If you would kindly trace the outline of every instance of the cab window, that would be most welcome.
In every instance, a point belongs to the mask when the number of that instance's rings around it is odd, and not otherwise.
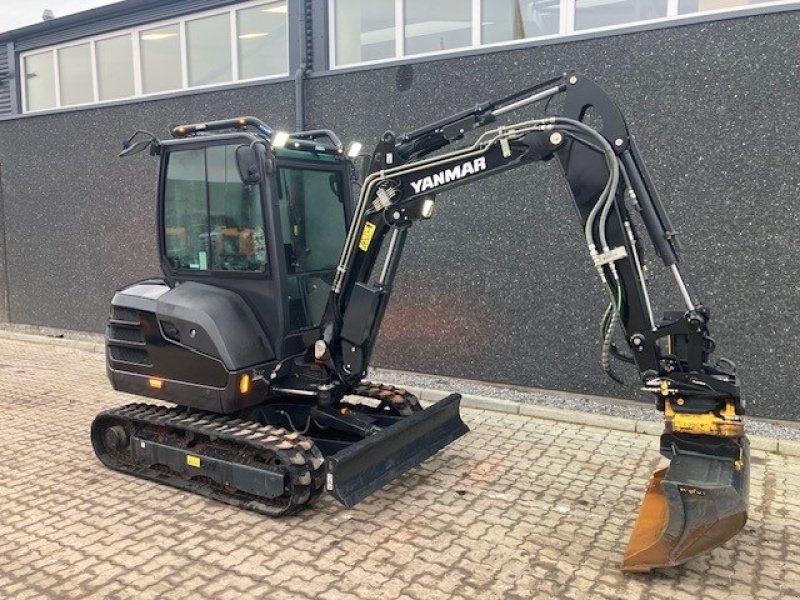
[[[260,184],[249,185],[242,183],[236,164],[235,152],[238,145],[217,145],[199,149],[173,150],[167,155],[164,195],[164,227],[163,238],[166,257],[171,266],[178,270],[207,271],[266,272],[268,267],[264,220],[261,199]]]
[[[296,331],[318,325],[325,310],[334,275],[346,237],[345,208],[342,197],[342,177],[340,172],[287,166],[281,166],[278,170],[278,190],[279,210],[287,267],[288,297],[291,329]]]

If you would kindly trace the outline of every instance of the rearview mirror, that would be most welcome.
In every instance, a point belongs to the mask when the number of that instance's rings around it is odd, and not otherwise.
[[[123,149],[118,156],[123,157],[138,153],[149,147],[151,157],[160,154],[161,145],[159,139],[151,133],[145,130],[136,130],[127,140],[123,142]],[[134,142],[138,136],[144,138]]]
[[[247,185],[254,185],[259,183],[261,179],[261,172],[259,166],[259,160],[258,153],[255,147],[250,145],[240,145],[235,152],[237,168],[242,182]]]
[[[123,150],[119,153],[118,157],[123,157],[134,154],[140,152],[151,145],[152,140],[148,139],[144,139],[134,143],[124,146]]]

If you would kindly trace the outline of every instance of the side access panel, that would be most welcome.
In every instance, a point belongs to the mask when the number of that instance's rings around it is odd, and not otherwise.
[[[271,368],[274,361],[274,354],[248,306],[233,292],[202,284],[189,283],[173,288],[160,281],[147,281],[130,286],[116,293],[112,301],[111,315],[106,331],[107,373],[114,388],[120,391],[168,401],[181,405],[219,413],[228,414],[259,403],[263,398],[263,384],[255,381],[245,393],[240,390],[240,376],[246,373],[253,375],[255,370]]]
[[[193,350],[221,360],[227,369],[232,371],[267,362],[275,358],[273,349],[251,309],[239,295],[230,290],[195,282],[186,282],[175,287],[157,298],[155,312],[166,337]]]

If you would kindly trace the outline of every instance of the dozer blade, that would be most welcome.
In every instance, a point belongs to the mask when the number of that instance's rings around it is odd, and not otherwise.
[[[453,441],[469,431],[459,415],[461,395],[452,394],[427,409],[416,413],[328,457],[326,489],[338,500],[347,507],[351,507],[398,476],[424,461]]]
[[[644,499],[625,554],[622,566],[623,571],[644,573],[656,568],[676,566],[723,544],[740,531],[746,522],[749,484],[749,446],[747,437],[707,442],[713,444],[712,454],[702,452],[703,443],[690,444],[691,449],[675,449],[675,437],[665,433],[662,437],[662,453],[668,456],[672,453],[670,467],[656,471],[648,484]],[[671,451],[664,448],[672,444]]]

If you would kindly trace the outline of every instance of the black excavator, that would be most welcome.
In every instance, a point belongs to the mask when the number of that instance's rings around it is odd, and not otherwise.
[[[407,237],[413,223],[430,218],[439,192],[530,163],[557,159],[575,202],[588,252],[610,301],[603,323],[603,366],[609,374],[611,357],[634,363],[666,422],[659,449],[671,463],[651,478],[621,568],[635,573],[680,564],[731,539],[747,521],[749,456],[742,401],[733,363],[722,358],[712,364],[708,309],[688,290],[679,268],[676,236],[619,108],[594,82],[570,72],[496,101],[486,102],[400,136],[387,132],[358,168],[333,131],[277,132],[256,118],[244,117],[175,127],[166,141],[140,130],[125,143],[121,156],[145,150],[161,159],[158,192],[158,241],[163,277],[136,283],[115,293],[106,333],[108,377],[117,390],[170,403],[136,403],[100,413],[93,422],[90,436],[98,458],[108,467],[272,516],[296,513],[326,490],[349,508],[469,431],[459,415],[460,396],[454,393],[424,409],[407,390],[364,380]],[[684,307],[656,321],[651,303],[642,239],[636,229],[642,227],[675,283]],[[559,97],[559,114],[500,125],[501,116]],[[597,130],[586,124],[589,109],[603,122]],[[612,340],[621,331],[630,350],[622,351]],[[438,152],[459,141],[454,151]]]

